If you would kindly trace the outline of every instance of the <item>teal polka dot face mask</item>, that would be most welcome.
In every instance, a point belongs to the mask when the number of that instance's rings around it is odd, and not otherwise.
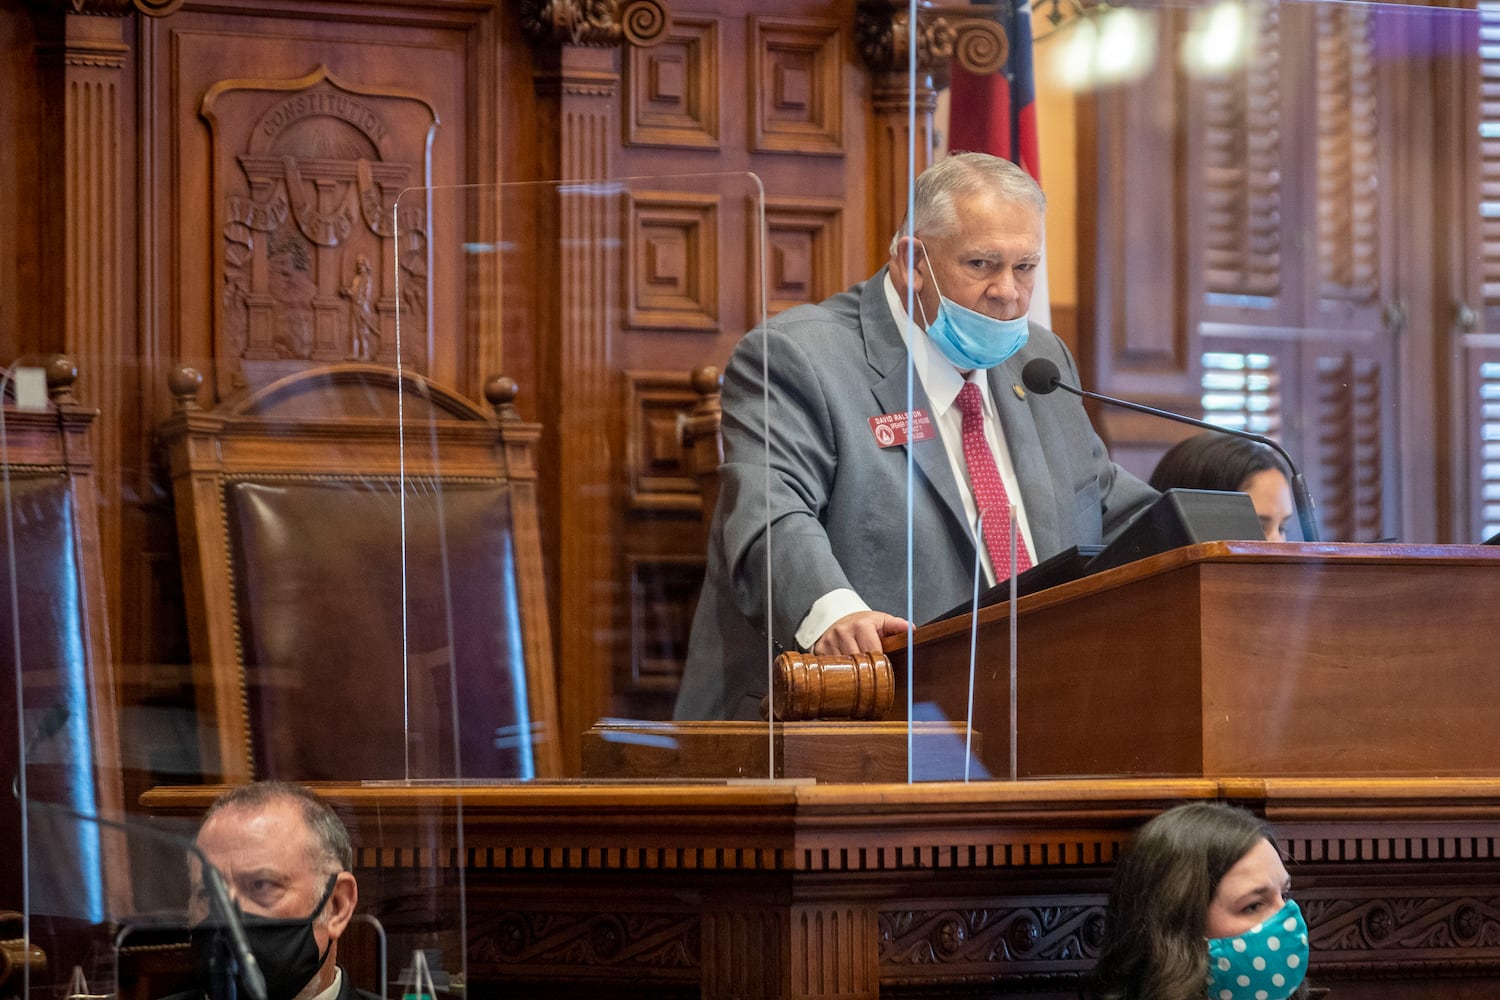
[[[1207,996],[1212,1000],[1286,1000],[1300,985],[1305,975],[1309,950],[1307,929],[1299,907],[1289,899],[1277,914],[1241,935],[1207,940],[1209,963],[1209,985]]]

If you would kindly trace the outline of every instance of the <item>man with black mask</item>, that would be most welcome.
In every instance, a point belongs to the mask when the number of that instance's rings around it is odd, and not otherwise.
[[[353,916],[359,892],[352,872],[353,852],[348,832],[336,814],[310,790],[289,783],[265,781],[234,788],[217,799],[205,816],[195,840],[203,858],[223,875],[232,902],[240,912],[248,945],[266,980],[267,1000],[373,1000],[373,995],[357,990],[336,961],[336,944]],[[192,896],[188,915],[194,923],[193,950],[203,994],[215,998],[223,990],[220,931],[209,918],[213,914],[199,858],[191,859]]]

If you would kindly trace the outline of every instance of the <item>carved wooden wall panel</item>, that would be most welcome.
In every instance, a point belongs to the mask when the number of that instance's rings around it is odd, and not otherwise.
[[[705,559],[702,554],[641,556],[627,553],[626,559],[630,588],[630,648],[626,669],[613,679],[619,706],[630,710],[630,717],[647,717],[667,713],[677,690],[686,653],[686,639],[703,578]]]
[[[719,197],[701,194],[633,193],[630,198],[630,221],[628,229],[627,291],[628,301],[626,323],[631,327],[711,332],[719,332],[721,316],[718,206]]]
[[[405,11],[379,22],[308,22],[295,6],[235,5],[202,12],[189,8],[157,23],[144,44],[151,53],[149,91],[171,129],[156,139],[163,162],[151,209],[164,223],[151,248],[155,283],[178,291],[179,301],[152,303],[170,352],[217,372],[216,396],[293,366],[341,360],[353,353],[355,331],[369,331],[364,350],[378,360],[393,361],[396,305],[392,269],[397,256],[389,204],[404,186],[455,185],[473,179],[472,152],[487,145],[487,135],[470,129],[469,116],[490,107],[494,57],[470,46],[489,35],[482,3],[437,12]],[[403,302],[407,360],[439,380],[477,393],[485,373],[469,372],[458,259],[438,252],[429,275],[418,276],[407,253],[403,283],[414,292],[429,280],[428,299]],[[199,280],[204,262],[214,262],[211,282]],[[422,219],[408,217],[405,228],[420,230]],[[413,58],[421,58],[423,73],[410,73]]]
[[[769,312],[774,314],[801,303],[820,301],[843,289],[842,256],[843,203],[830,200],[803,200],[787,198],[768,198],[766,206],[767,260],[766,292]]]
[[[632,508],[644,510],[673,510],[697,513],[700,501],[696,482],[684,466],[678,428],[678,416],[690,410],[698,397],[689,384],[688,374],[681,372],[626,372],[627,391],[629,502]]]
[[[426,254],[396,253],[398,234],[418,249],[428,244],[422,199],[405,199],[400,235],[391,208],[404,189],[431,187],[426,153],[438,125],[437,109],[427,100],[404,92],[356,87],[321,66],[297,80],[247,79],[216,82],[203,97],[202,112],[212,131],[214,196],[223,236],[216,246],[219,314],[214,354],[218,398],[247,386],[260,387],[303,366],[351,360],[394,365],[399,361],[425,374],[428,367],[429,264]],[[449,254],[440,254],[437,262],[443,271],[457,264]],[[398,332],[397,285],[406,296]]]
[[[627,55],[626,86],[627,125],[625,142],[630,145],[713,150],[720,147],[722,100],[720,77],[725,67],[720,49],[718,22],[712,19],[680,17],[673,18],[672,29],[665,40],[648,49],[632,48]]]
[[[753,17],[753,49],[749,56],[752,70],[750,119],[754,124],[751,148],[758,152],[792,152],[802,155],[815,154],[842,155],[846,104],[840,69],[844,58],[844,35],[837,22],[763,17]]]

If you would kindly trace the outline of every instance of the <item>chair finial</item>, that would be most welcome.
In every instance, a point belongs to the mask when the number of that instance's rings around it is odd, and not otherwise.
[[[185,365],[174,368],[168,375],[168,386],[174,398],[174,408],[178,413],[198,409],[197,395],[204,381],[203,373],[190,366]]]
[[[519,392],[518,383],[512,377],[501,375],[493,375],[486,382],[483,390],[486,401],[490,404],[501,421],[519,420],[520,416],[514,405],[514,400]]]

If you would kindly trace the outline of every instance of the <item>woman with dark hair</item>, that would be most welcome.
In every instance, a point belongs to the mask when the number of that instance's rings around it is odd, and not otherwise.
[[[1194,803],[1173,808],[1145,824],[1115,871],[1099,959],[1081,994],[1091,1000],[1299,1000],[1307,995],[1304,978],[1308,954],[1308,933],[1297,904],[1288,897],[1290,881],[1267,823],[1245,810],[1222,803]]]
[[[1249,495],[1256,510],[1266,541],[1285,541],[1287,524],[1295,513],[1289,474],[1281,458],[1270,447],[1251,440],[1213,432],[1205,432],[1180,441],[1164,454],[1152,473],[1149,484],[1160,492],[1170,488],[1204,489],[1243,492]]]

